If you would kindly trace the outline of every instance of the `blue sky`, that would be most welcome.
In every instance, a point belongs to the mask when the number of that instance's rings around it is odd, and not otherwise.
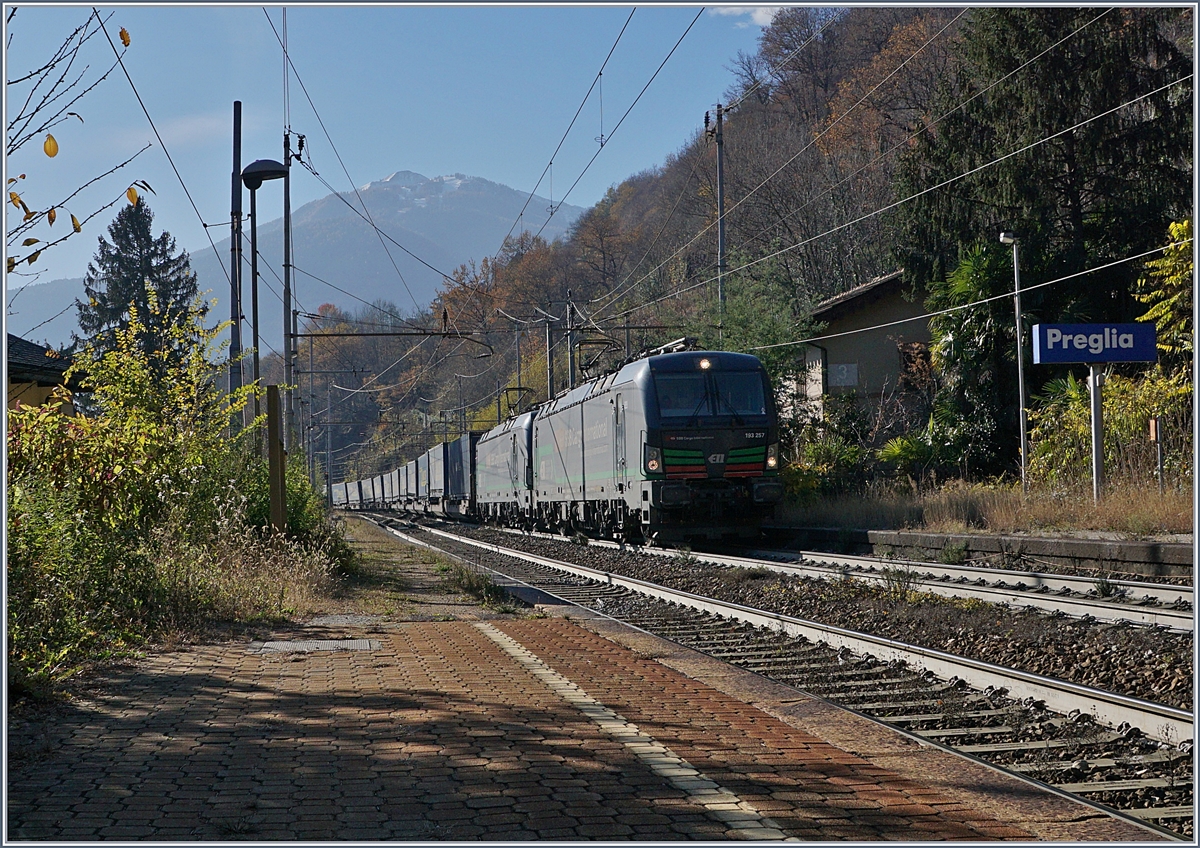
[[[432,177],[457,172],[486,178],[527,192],[533,189],[633,7],[629,5],[424,6],[295,6],[287,9],[288,52],[355,185],[361,185],[404,169]],[[243,102],[243,166],[258,158],[282,159],[284,112],[282,52],[266,16],[282,29],[282,6],[102,6],[114,42],[122,26],[130,33],[126,67],[206,224],[228,221],[232,159],[232,102]],[[44,208],[150,142],[155,145],[130,165],[84,192],[67,207],[80,218],[119,195],[135,179],[149,182],[156,232],[167,229],[188,251],[209,250],[203,229],[120,68],[75,107],[81,118],[53,128],[61,152],[50,160],[40,143],[30,143],[6,161],[7,177],[27,174],[19,186],[31,209]],[[687,142],[734,81],[729,68],[739,50],[753,54],[771,8],[744,6],[708,8],[566,201],[586,208],[626,177],[657,165]],[[538,193],[559,202],[598,148],[596,137],[612,129],[700,10],[698,5],[638,7],[594,91]],[[6,31],[8,80],[43,62],[68,32],[85,20],[91,7],[20,5]],[[81,276],[119,206],[93,219],[80,234],[47,252],[31,269],[41,271],[40,281]],[[351,186],[295,78],[289,83],[292,130],[307,136],[311,164],[339,191]],[[293,209],[328,192],[315,178],[299,169],[293,172]],[[114,62],[108,43],[97,37],[83,49],[93,72]],[[279,216],[283,193],[268,188],[259,197],[265,219]],[[61,213],[56,227],[34,235],[57,235],[68,218]],[[7,90],[9,113],[23,89]],[[228,235],[228,226],[212,228],[214,242]],[[16,209],[6,203],[11,228]],[[29,280],[10,276],[9,287]]]

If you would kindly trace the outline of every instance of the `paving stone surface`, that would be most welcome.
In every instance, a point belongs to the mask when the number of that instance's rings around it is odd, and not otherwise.
[[[1107,840],[1150,841],[1152,834],[911,741],[762,678],[585,613],[553,610],[539,618],[467,614],[453,621],[328,617],[287,631],[160,652],[102,673],[50,719],[8,733],[6,841],[157,841],[724,840]],[[366,650],[310,650],[315,640],[373,639]],[[261,650],[264,642],[302,642],[308,650]]]

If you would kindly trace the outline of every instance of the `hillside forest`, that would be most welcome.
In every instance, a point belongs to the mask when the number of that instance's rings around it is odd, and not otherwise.
[[[467,429],[482,429],[568,385],[569,333],[576,342],[578,380],[612,367],[630,355],[687,336],[704,346],[756,353],[768,366],[787,419],[786,458],[808,486],[854,486],[868,480],[1011,479],[1019,464],[1018,408],[1011,248],[997,240],[1001,230],[1019,234],[1026,354],[1030,325],[1040,322],[1157,321],[1160,363],[1112,369],[1114,432],[1142,433],[1148,415],[1159,414],[1168,437],[1168,464],[1180,485],[1190,485],[1191,423],[1192,9],[1182,8],[782,8],[762,34],[757,51],[730,60],[736,83],[720,96],[726,267],[718,268],[717,107],[666,162],[619,182],[562,237],[550,242],[526,232],[509,237],[497,254],[458,267],[427,309],[414,313],[383,300],[352,313],[327,305],[300,319],[297,363],[301,425],[318,468],[330,457],[333,481],[380,473]],[[929,373],[902,398],[839,398],[815,410],[802,402],[804,340],[822,333],[811,314],[820,302],[895,271],[903,272],[905,297],[941,314],[930,320]],[[1086,480],[1086,392],[1079,367],[1042,368],[1028,388],[1033,472],[1052,485]],[[1129,447],[1113,442],[1114,460],[1137,472]],[[263,367],[268,382],[282,377],[275,359]]]

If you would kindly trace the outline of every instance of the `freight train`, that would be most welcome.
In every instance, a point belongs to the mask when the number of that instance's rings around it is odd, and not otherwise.
[[[510,526],[630,540],[657,541],[754,536],[785,494],[778,472],[780,463],[778,417],[768,376],[760,361],[752,355],[714,351],[679,351],[653,354],[581,384],[482,433],[470,433],[439,445],[392,472],[333,485],[333,505],[345,509],[393,510],[461,518]]]

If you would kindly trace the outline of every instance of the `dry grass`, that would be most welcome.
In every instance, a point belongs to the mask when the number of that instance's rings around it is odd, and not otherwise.
[[[169,629],[191,630],[211,621],[247,622],[280,620],[311,611],[336,586],[335,565],[326,553],[276,534],[260,536],[256,531],[234,522],[221,525],[218,539],[212,544],[199,548],[186,545],[165,544],[158,565],[163,593],[163,620]]]
[[[864,497],[839,497],[803,507],[788,504],[781,511],[783,520],[802,526],[868,529],[914,529],[948,533],[977,532],[1007,533],[1022,532],[1037,533],[1112,532],[1128,539],[1193,533],[1192,491],[1168,491],[1161,496],[1155,488],[1114,487],[1106,493],[1100,504],[1094,504],[1091,492],[1052,492],[1035,490],[1024,496],[1019,485],[993,485],[953,483],[923,495],[887,493]]]

